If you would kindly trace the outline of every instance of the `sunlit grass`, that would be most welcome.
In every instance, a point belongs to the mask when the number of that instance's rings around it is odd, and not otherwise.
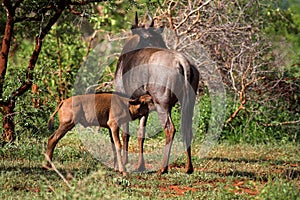
[[[14,144],[5,146],[0,150],[0,167],[1,171],[0,184],[0,199],[123,199],[151,199],[155,198],[184,199],[297,199],[300,194],[300,177],[299,144],[289,143],[285,145],[249,145],[245,144],[231,145],[224,143],[215,146],[206,157],[201,158],[194,154],[193,159],[195,171],[191,176],[184,173],[185,157],[182,153],[170,166],[169,173],[161,176],[152,171],[145,173],[130,173],[129,177],[124,177],[103,164],[87,151],[76,133],[70,133],[60,141],[55,151],[54,158],[54,164],[64,177],[68,184],[54,171],[46,171],[41,168],[46,141],[30,140],[18,141]],[[193,148],[195,153],[199,145],[194,144]],[[155,140],[147,140],[149,146]],[[158,158],[160,163],[162,158]]]

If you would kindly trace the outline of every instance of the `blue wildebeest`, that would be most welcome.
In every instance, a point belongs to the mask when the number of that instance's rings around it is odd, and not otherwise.
[[[175,103],[179,101],[181,105],[181,125],[183,140],[186,150],[187,161],[186,166],[186,173],[193,173],[193,168],[191,158],[192,124],[193,109],[195,102],[195,94],[198,87],[199,77],[199,73],[195,66],[181,53],[174,50],[167,49],[166,45],[161,35],[161,29],[153,29],[154,22],[152,18],[149,27],[139,26],[137,15],[132,29],[133,37],[125,44],[118,61],[114,82],[116,91],[125,93],[133,98],[146,94],[150,94],[154,102],[155,109],[158,113],[159,119],[164,131],[166,140],[162,164],[158,172],[160,174],[168,172],[168,165],[170,152],[175,132],[174,126],[171,116],[171,110]],[[142,171],[146,168],[143,155],[143,146],[145,134],[145,128],[148,115],[144,115],[140,120],[140,125],[138,133],[139,153],[139,158],[137,170]],[[123,164],[128,161],[128,143],[129,139],[128,128],[128,124],[122,127],[123,131],[122,136],[124,144]]]

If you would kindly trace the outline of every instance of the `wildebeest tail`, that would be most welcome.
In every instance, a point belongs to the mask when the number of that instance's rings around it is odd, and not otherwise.
[[[183,60],[182,58],[180,63],[182,67],[184,79],[184,87],[183,94],[181,102],[182,103],[181,108],[181,130],[183,138],[185,144],[185,148],[187,148],[191,145],[192,137],[193,137],[192,130],[192,120],[195,101],[195,92],[193,87],[191,83],[195,77],[193,77],[194,73],[192,66],[189,61],[185,58]]]
[[[49,118],[48,123],[48,130],[51,132],[53,132],[54,128],[54,117],[55,115],[58,111],[62,105],[64,101],[61,101],[60,103],[55,110],[51,115]]]

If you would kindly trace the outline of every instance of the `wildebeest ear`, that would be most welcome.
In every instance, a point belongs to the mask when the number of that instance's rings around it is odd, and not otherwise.
[[[134,33],[136,32],[133,30],[132,30],[134,34],[125,44],[124,46],[121,54],[124,54],[134,50],[138,47],[138,45],[140,42],[140,36]]]
[[[161,25],[160,27],[155,29],[158,34],[159,32],[159,34],[163,33],[164,29],[163,25],[162,27]]]

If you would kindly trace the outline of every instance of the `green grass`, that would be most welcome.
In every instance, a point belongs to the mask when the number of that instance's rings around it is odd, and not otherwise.
[[[123,177],[109,168],[103,165],[88,152],[84,148],[77,134],[69,133],[57,146],[54,156],[54,164],[63,176],[65,181],[54,171],[46,171],[41,168],[46,141],[46,137],[43,141],[34,138],[16,141],[16,143],[4,146],[0,150],[0,199],[121,199],[160,199],[164,198],[175,199],[300,199],[300,155],[299,144],[289,143],[282,145],[254,145],[240,144],[232,145],[224,143],[216,145],[205,158],[201,159],[194,155],[193,160],[195,171],[191,176],[184,173],[185,156],[180,157],[170,165],[169,174],[159,175],[154,172],[140,173],[132,173],[127,177]],[[197,149],[197,143],[192,148]]]

